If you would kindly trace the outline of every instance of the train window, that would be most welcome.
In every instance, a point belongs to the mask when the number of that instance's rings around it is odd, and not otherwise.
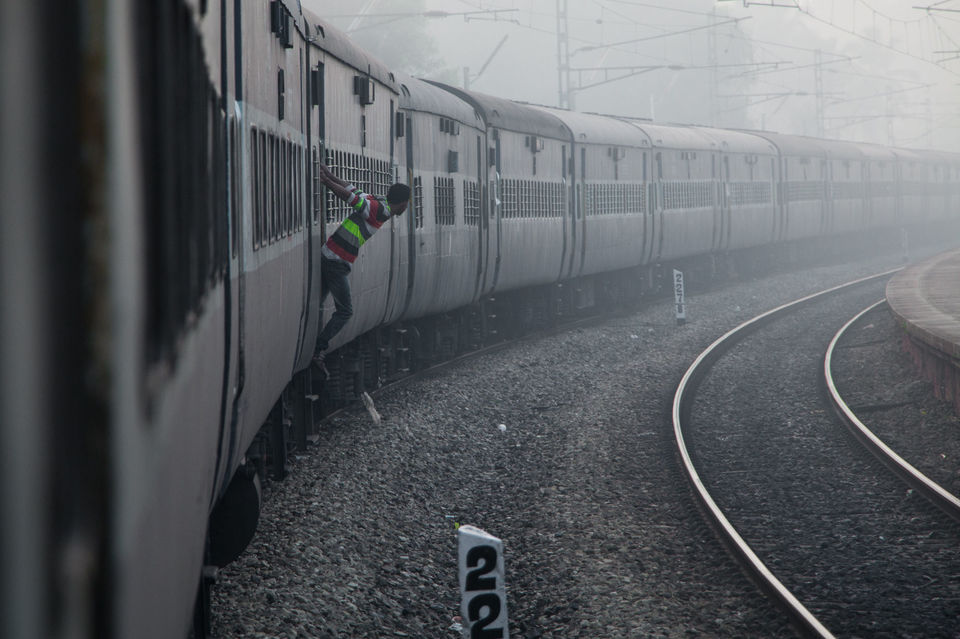
[[[729,184],[729,190],[728,203],[732,206],[738,206],[764,204],[768,203],[772,201],[772,190],[770,182],[738,182]]]
[[[257,174],[255,180],[258,187],[258,195],[256,205],[256,212],[253,219],[254,233],[254,247],[259,248],[263,246],[265,235],[266,203],[267,199],[266,188],[266,179],[265,175],[266,167],[266,138],[264,132],[258,130],[255,134],[257,139],[256,160],[256,170]]]
[[[422,178],[418,176],[414,178],[413,193],[415,220],[415,228],[423,228],[424,221],[423,218],[423,195]]]
[[[278,188],[278,216],[277,237],[281,238],[286,234],[287,228],[287,212],[288,208],[287,203],[288,176],[287,169],[287,141],[278,137],[278,161],[277,174],[278,178],[277,182]]]
[[[435,220],[438,225],[451,225],[455,224],[455,187],[453,178],[434,177],[434,186]]]
[[[229,131],[230,157],[230,214],[231,218],[230,235],[231,254],[233,258],[237,258],[239,237],[238,226],[240,197],[239,196],[239,157],[237,127],[236,119],[231,117]]]
[[[252,175],[251,184],[252,197],[251,202],[251,207],[253,219],[252,238],[254,251],[256,250],[259,237],[257,230],[257,221],[259,214],[259,172],[258,151],[259,143],[256,129],[251,127],[250,144],[251,161],[250,163]]]
[[[558,183],[554,185],[554,205],[552,209],[552,217],[565,217],[567,210],[566,186],[562,183]]]
[[[518,181],[514,180],[501,180],[501,191],[500,195],[503,219],[517,217],[519,209],[518,200]]]
[[[252,204],[252,224],[253,246],[255,250],[259,248],[262,237],[260,224],[264,213],[263,205],[264,199],[263,191],[264,187],[263,172],[263,144],[262,135],[259,130],[253,130],[251,145],[253,156],[254,175],[252,181],[255,192]]]
[[[270,191],[270,179],[269,175],[270,167],[270,155],[269,136],[265,132],[261,131],[261,143],[260,147],[261,163],[261,199],[260,236],[259,247],[264,247],[268,245],[269,229],[268,225],[270,200],[271,198]]]
[[[296,153],[296,146],[292,141],[288,141],[287,146],[287,156],[286,161],[288,174],[287,185],[288,210],[287,223],[287,232],[288,236],[293,234],[296,229],[296,200],[297,178]]]
[[[388,191],[393,182],[393,176],[391,172],[390,163],[384,160],[377,160],[373,162],[372,170],[373,190],[378,196],[385,197]]]
[[[300,203],[301,168],[300,161],[300,149],[299,145],[291,144],[291,153],[290,157],[291,169],[291,234],[300,231],[300,226],[301,214]]]
[[[271,178],[272,164],[271,137],[268,133],[261,132],[263,139],[261,151],[263,164],[262,171],[263,187],[261,193],[263,200],[263,216],[261,222],[261,231],[260,246],[264,247],[269,245],[270,227],[270,219],[271,203],[273,198],[272,193],[272,182]]]
[[[273,185],[273,199],[272,208],[273,210],[271,238],[271,242],[275,242],[281,236],[282,230],[283,203],[282,164],[282,140],[274,135],[272,138],[273,162],[273,169],[272,173]]]
[[[276,240],[282,239],[286,230],[286,213],[287,209],[286,194],[286,141],[278,136],[276,143],[276,168],[275,172],[276,178],[277,215],[276,219],[275,236]]]
[[[277,238],[279,211],[279,201],[278,158],[279,154],[278,141],[274,134],[270,134],[269,138],[270,168],[269,174],[270,186],[269,194],[270,194],[269,206],[270,216],[268,221],[269,225],[267,238],[269,244],[274,243]]]
[[[304,155],[304,151],[303,147],[298,145],[296,151],[296,196],[297,200],[296,207],[296,218],[297,230],[300,231],[304,228],[304,209],[303,205],[304,201],[304,183],[303,179],[304,169],[304,165],[303,161]]]
[[[277,169],[278,181],[278,224],[277,235],[280,239],[285,235],[286,231],[287,205],[286,193],[287,189],[288,179],[286,160],[287,144],[286,140],[280,138],[278,141],[278,165]]]
[[[321,191],[319,179],[319,164],[320,162],[318,149],[315,145],[312,149],[312,173],[311,177],[312,199],[312,220],[314,224],[318,224],[320,220],[321,208]]]
[[[463,184],[464,194],[464,223],[470,226],[479,226],[480,222],[481,207],[479,182],[464,180]]]
[[[337,205],[337,200],[330,189],[324,189],[326,196],[326,220],[328,223],[336,220],[337,216],[335,209]],[[333,171],[344,178],[345,180],[347,176],[343,175],[342,171],[337,160],[339,153],[328,149],[325,153],[325,164]]]
[[[285,165],[286,171],[286,178],[284,182],[285,187],[287,204],[286,217],[286,233],[288,236],[292,234],[295,228],[294,221],[295,201],[294,203],[295,184],[294,144],[289,139],[286,143]]]

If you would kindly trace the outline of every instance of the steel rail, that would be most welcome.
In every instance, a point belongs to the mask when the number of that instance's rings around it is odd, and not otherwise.
[[[823,369],[826,386],[834,409],[847,426],[851,433],[872,453],[906,482],[911,487],[919,492],[947,514],[960,522],[960,499],[929,478],[901,457],[872,432],[855,414],[839,393],[832,375],[832,358],[837,345],[847,330],[865,315],[886,302],[885,300],[880,300],[862,311],[848,321],[836,334],[831,341],[825,353]]]
[[[806,635],[826,639],[834,636],[779,580],[754,552],[729,521],[712,497],[700,477],[686,444],[683,432],[683,425],[688,416],[693,396],[699,381],[724,352],[750,332],[780,316],[827,297],[868,282],[889,276],[901,269],[894,269],[833,287],[777,307],[739,325],[721,336],[697,357],[682,377],[674,396],[672,408],[672,418],[675,438],[683,468],[696,497],[703,507],[705,515],[731,551],[741,564],[771,597],[785,609],[796,626]]]

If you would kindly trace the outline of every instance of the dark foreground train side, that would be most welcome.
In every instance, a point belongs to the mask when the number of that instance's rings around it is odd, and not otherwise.
[[[662,286],[662,275],[677,262],[721,270],[743,251],[788,252],[815,238],[854,236],[956,222],[960,200],[960,159],[955,155],[775,134],[656,123],[539,107],[411,78],[384,65],[294,0],[150,0],[50,10],[35,3],[6,3],[0,11],[0,419],[1,629],[6,637],[183,637],[206,632],[205,593],[212,570],[239,554],[255,531],[260,479],[285,475],[285,455],[292,445],[305,445],[318,415],[408,371],[590,306],[637,298]],[[321,160],[369,193],[382,194],[393,181],[408,182],[415,193],[410,212],[377,233],[350,276],[356,314],[331,346],[328,381],[315,378],[311,362],[318,330],[333,304],[319,305],[319,248],[347,211],[319,187],[315,166]]]

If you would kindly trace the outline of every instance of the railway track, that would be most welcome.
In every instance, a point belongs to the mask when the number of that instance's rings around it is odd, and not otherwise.
[[[761,587],[785,609],[803,634],[811,636],[954,636],[960,601],[960,562],[956,559],[957,529],[955,522],[919,496],[929,493],[943,510],[955,516],[955,497],[913,474],[910,466],[870,434],[841,398],[829,374],[833,355],[843,332],[832,334],[831,330],[868,300],[879,298],[888,272],[843,285],[774,309],[738,326],[713,343],[685,373],[673,399],[674,433],[685,471],[712,526]],[[850,422],[852,431],[900,474],[914,477],[908,489],[851,442],[832,416],[831,405]],[[821,389],[829,388],[830,405]],[[847,330],[863,313],[843,326]]]

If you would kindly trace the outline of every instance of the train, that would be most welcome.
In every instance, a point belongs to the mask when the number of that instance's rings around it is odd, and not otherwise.
[[[641,297],[663,286],[666,269],[684,262],[719,266],[745,251],[793,252],[807,242],[954,224],[960,202],[960,155],[756,131],[732,130],[584,113],[524,103],[411,77],[385,65],[296,0],[144,0],[68,7],[52,16],[42,3],[7,3],[0,21],[0,163],[0,283],[0,414],[2,418],[0,627],[6,637],[203,637],[209,631],[208,594],[216,569],[237,557],[255,533],[262,479],[284,477],[288,450],[309,443],[317,416],[387,381],[453,355],[589,308]],[[320,247],[349,211],[317,179],[320,161],[367,193],[383,195],[392,182],[407,182],[413,194],[407,215],[391,220],[365,247],[350,276],[355,314],[330,346],[323,380],[313,361],[318,333],[333,304],[320,301]]]

